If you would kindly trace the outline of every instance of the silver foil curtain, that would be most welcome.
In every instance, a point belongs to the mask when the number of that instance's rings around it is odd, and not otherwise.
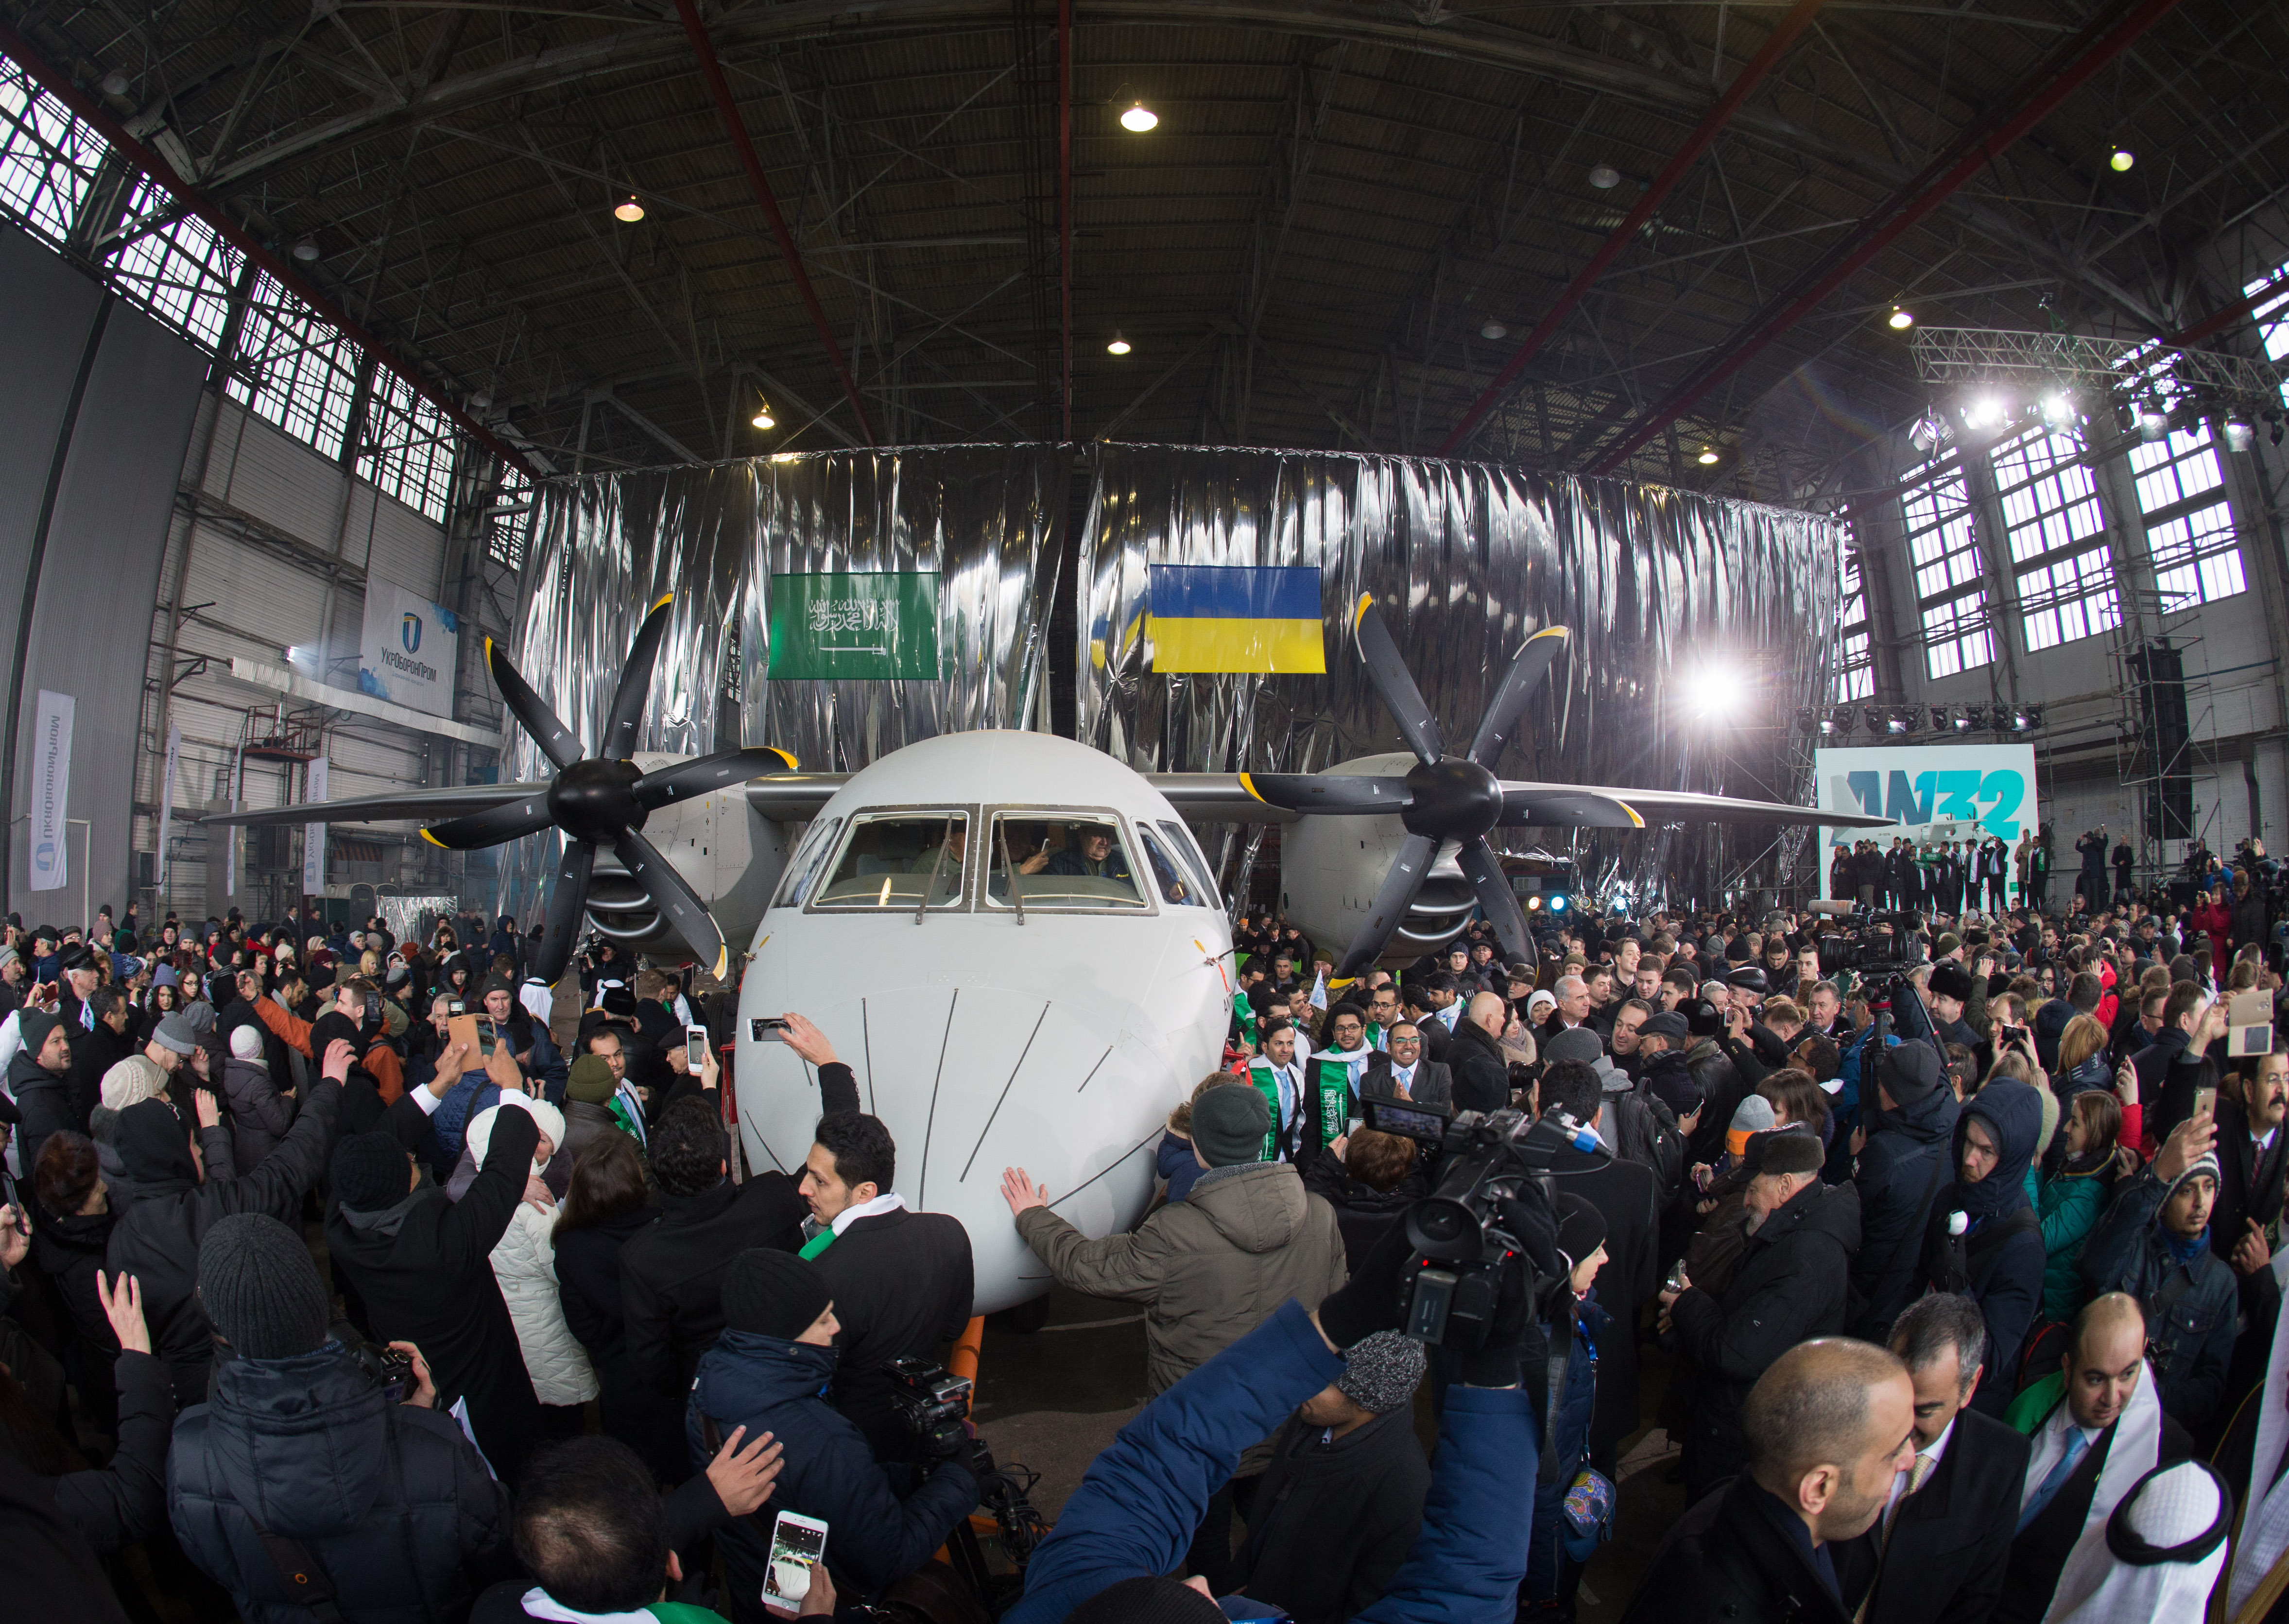
[[[1496,466],[1370,456],[1117,445],[1099,448],[1081,554],[1080,735],[1145,770],[1314,770],[1347,757],[1402,748],[1345,635],[1358,595],[1373,593],[1453,749],[1465,744],[1493,683],[1529,633],[1549,624],[1572,627],[1572,646],[1497,765],[1501,776],[1786,798],[1803,792],[1784,728],[1826,686],[1838,624],[1841,533],[1817,515],[1612,482],[1548,478]],[[1319,566],[1329,670],[1325,677],[1153,674],[1144,611],[1150,563]],[[1583,838],[1573,843],[1587,879],[1650,896],[1679,883],[1703,896],[1746,851],[1719,830]],[[1704,671],[1737,673],[1744,689],[1738,716],[1703,716],[1695,690]],[[1227,837],[1224,879],[1238,880]]]
[[[1080,736],[1144,770],[1308,769],[1398,745],[1344,633],[1358,594],[1374,593],[1449,739],[1466,741],[1493,681],[1531,630],[1565,623],[1575,641],[1497,768],[1502,775],[1790,798],[1805,791],[1784,726],[1826,689],[1838,620],[1839,532],[1818,515],[1602,481],[1542,477],[1496,466],[1356,455],[1100,444],[1078,545],[1076,706]],[[1043,552],[1059,492],[1059,447],[1030,444],[839,452],[554,481],[540,489],[516,647],[517,664],[578,736],[594,746],[637,622],[663,593],[676,597],[639,747],[695,753],[738,742],[781,745],[819,770],[852,770],[905,744],[945,731],[1026,725],[1041,702],[1056,562]],[[1144,614],[1149,563],[1308,564],[1320,568],[1329,668],[1326,677],[1152,674]],[[942,683],[769,681],[767,630],[772,575],[846,569],[940,571]],[[1712,830],[1576,840],[1586,878],[1648,894],[1679,882],[1702,895],[1743,855]],[[536,838],[506,857],[501,906],[529,915],[552,853]],[[1746,687],[1739,720],[1698,715],[1689,701],[1703,668],[1737,672]],[[546,770],[532,740],[513,727],[504,773],[526,779]],[[1240,841],[1225,839],[1224,878],[1234,880]],[[718,738],[719,718],[734,715],[741,738]]]

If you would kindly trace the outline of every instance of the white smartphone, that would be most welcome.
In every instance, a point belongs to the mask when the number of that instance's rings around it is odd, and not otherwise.
[[[822,1559],[828,1525],[825,1522],[783,1509],[775,1519],[762,1598],[766,1604],[777,1604],[791,1609],[799,1608],[810,1589],[812,1570]]]
[[[693,1026],[687,1028],[687,1062],[691,1071],[696,1074],[702,1069],[707,1050],[708,1034],[704,1027]]]

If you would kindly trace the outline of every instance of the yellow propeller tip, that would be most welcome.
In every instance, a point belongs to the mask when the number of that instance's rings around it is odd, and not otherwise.
[[[1626,803],[1617,802],[1632,820],[1632,827],[1642,830],[1646,825],[1642,816]]]
[[[779,747],[765,746],[772,753],[778,756],[789,771],[800,771],[800,762],[794,753]]]
[[[1564,625],[1552,625],[1538,631],[1530,638],[1529,641],[1546,637],[1557,637],[1562,639],[1570,637],[1570,628]]]
[[[721,944],[712,974],[716,980],[721,981],[728,966],[728,946]]]
[[[1244,792],[1261,803],[1269,804],[1260,793],[1254,788],[1251,774],[1243,772],[1237,775],[1238,780]]]
[[[425,828],[419,831],[422,839],[441,849],[451,849],[435,837],[428,829]]]
[[[648,614],[656,613],[661,609],[672,601],[673,593],[664,594],[654,602],[648,610]]]
[[[1353,613],[1353,623],[1355,630],[1368,610],[1373,604],[1374,601],[1371,593],[1362,593],[1355,603]]]

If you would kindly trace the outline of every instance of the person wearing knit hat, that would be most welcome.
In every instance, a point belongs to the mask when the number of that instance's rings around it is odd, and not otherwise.
[[[1727,1154],[1737,1161],[1744,1158],[1751,1135],[1770,1128],[1775,1125],[1775,1118],[1771,1103],[1761,1095],[1751,1094],[1743,1099],[1735,1110],[1727,1128],[1726,1145]]]
[[[225,1216],[210,1228],[199,1246],[197,1284],[200,1302],[219,1335],[241,1358],[283,1359],[317,1350],[330,1337],[330,1298],[307,1245],[292,1230],[267,1214],[246,1213]]]
[[[7,1063],[6,1082],[21,1118],[14,1145],[20,1166],[28,1181],[42,1146],[51,1134],[76,1127],[69,1080],[73,1041],[81,1034],[60,1014],[27,1005],[14,1015],[21,1045]]]
[[[851,1604],[869,1604],[891,1585],[921,1568],[977,1502],[977,1485],[961,1457],[944,1461],[905,1494],[910,1470],[878,1463],[858,1428],[833,1409],[824,1396],[838,1367],[837,1323],[825,1277],[810,1262],[773,1247],[743,1249],[730,1260],[719,1288],[723,1329],[700,1359],[689,1397],[687,1435],[690,1448],[708,1453],[740,1428],[750,1440],[771,1433],[785,1449],[770,1509],[821,1519],[832,1531],[823,1556],[840,1598]],[[716,1536],[730,1596],[760,1596],[770,1559],[769,1522],[743,1517],[721,1528]],[[760,1609],[740,1608],[740,1618],[762,1620]]]
[[[641,1118],[640,1105],[622,1096],[622,1087],[608,1059],[591,1051],[576,1056],[569,1069],[563,1109],[565,1122],[564,1150],[575,1162],[602,1133],[625,1133],[641,1146],[644,1142],[636,1130]]]
[[[1423,1346],[1393,1332],[1384,1330],[1346,1349],[1343,1374],[1302,1404],[1278,1433],[1249,1518],[1248,1596],[1300,1619],[1340,1619],[1359,1611],[1384,1592],[1416,1535],[1432,1474],[1413,1429],[1413,1398],[1426,1368]],[[1105,1603],[1102,1596],[1075,1612],[1075,1618]],[[1120,1615],[1124,1620],[1152,1615],[1132,1611]]]
[[[164,1069],[140,1052],[118,1062],[106,1071],[100,1085],[100,1105],[113,1111],[122,1111],[140,1102],[160,1096],[166,1092],[168,1078]]]
[[[1257,1162],[1270,1128],[1269,1105],[1259,1089],[1233,1083],[1209,1089],[1192,1103],[1192,1135],[1194,1151],[1207,1168],[1215,1169]]]
[[[557,1413],[565,1430],[577,1430],[577,1412],[567,1413],[599,1396],[599,1384],[587,1353],[568,1325],[554,1267],[553,1236],[557,1213],[539,1211],[532,1202],[520,1201],[490,1256],[493,1274],[512,1319],[525,1367],[541,1405]],[[473,1118],[466,1132],[464,1161],[446,1190],[450,1198],[466,1173],[471,1182],[484,1161],[499,1124],[522,1111],[535,1118],[541,1134],[533,1153],[531,1177],[539,1178],[566,1129],[557,1107],[513,1091],[501,1095],[499,1103]]]

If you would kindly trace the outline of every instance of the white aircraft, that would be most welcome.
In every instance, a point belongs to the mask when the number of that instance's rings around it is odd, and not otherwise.
[[[1495,779],[1490,762],[1567,640],[1559,627],[1531,637],[1502,681],[1466,754],[1451,756],[1369,599],[1352,617],[1358,649],[1414,755],[1367,757],[1320,775],[1139,774],[1094,748],[1033,732],[978,731],[919,741],[849,775],[802,773],[783,751],[755,746],[696,758],[633,754],[668,600],[656,604],[638,632],[596,756],[585,758],[569,731],[489,640],[486,657],[506,703],[558,768],[549,781],[434,791],[215,816],[211,824],[419,820],[433,843],[467,849],[557,828],[565,836],[534,971],[553,983],[566,968],[584,918],[609,938],[727,971],[724,926],[752,939],[741,987],[735,1080],[738,1128],[750,1166],[794,1169],[806,1155],[820,1099],[815,1077],[766,1023],[799,1010],[824,1031],[899,1145],[898,1186],[914,1206],[962,1218],[973,1241],[978,1312],[1015,1305],[1046,1290],[1049,1273],[1018,1240],[998,1189],[1003,1166],[1023,1166],[1051,1191],[1051,1206],[1091,1236],[1132,1227],[1149,1200],[1162,1119],[1220,1060],[1232,994],[1231,931],[1211,871],[1185,820],[1285,822],[1283,886],[1303,897],[1306,931],[1351,942],[1339,973],[1353,975],[1386,953],[1408,959],[1453,936],[1482,907],[1515,957],[1532,951],[1524,917],[1485,835],[1499,824],[1642,827],[1645,816],[1836,824],[1846,815],[1773,803]],[[807,824],[790,855],[786,832]]]

